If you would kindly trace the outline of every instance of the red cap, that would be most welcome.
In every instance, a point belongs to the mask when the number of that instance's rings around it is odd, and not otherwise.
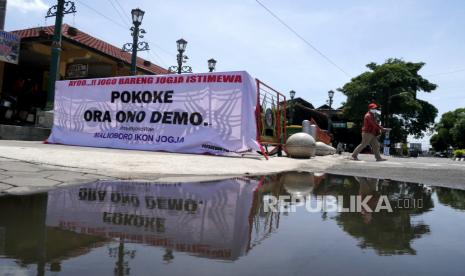
[[[368,105],[368,109],[376,109],[378,106],[374,103],[372,103]]]

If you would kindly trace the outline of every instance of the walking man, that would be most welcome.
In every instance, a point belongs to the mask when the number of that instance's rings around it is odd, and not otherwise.
[[[378,124],[375,118],[374,113],[376,113],[376,109],[378,106],[374,103],[368,104],[368,112],[364,116],[364,121],[362,131],[362,140],[360,144],[356,147],[352,154],[352,159],[358,161],[358,154],[368,145],[370,145],[377,161],[386,161],[386,159],[381,158],[380,153],[378,140],[377,136],[386,130]]]

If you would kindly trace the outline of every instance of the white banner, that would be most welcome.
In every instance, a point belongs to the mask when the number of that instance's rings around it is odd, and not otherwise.
[[[204,257],[226,259],[235,259],[246,253],[249,243],[251,229],[250,216],[255,190],[259,184],[258,180],[238,178],[213,182],[173,183],[99,182],[93,184],[55,190],[49,192],[46,222],[47,226],[73,231],[77,233],[101,236],[112,238],[123,238],[127,241],[168,248]]]
[[[210,153],[220,155],[231,153],[239,153],[260,150],[256,139],[256,122],[255,118],[256,100],[256,85],[254,80],[247,72],[224,72],[197,74],[136,76],[95,79],[58,81],[56,85],[54,117],[54,123],[49,143],[102,147],[193,153]]]

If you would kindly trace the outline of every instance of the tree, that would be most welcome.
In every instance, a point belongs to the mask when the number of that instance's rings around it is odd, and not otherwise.
[[[436,151],[442,151],[446,150],[450,147],[459,148],[465,148],[465,108],[458,108],[456,110],[444,113],[441,118],[439,122],[435,126],[436,133],[431,137],[430,142],[433,147]]]
[[[400,59],[389,59],[383,64],[379,65],[375,63],[371,63],[366,66],[371,70],[365,72],[354,78],[338,90],[347,96],[347,100],[343,108],[343,112],[347,119],[354,122],[357,128],[360,129],[363,122],[363,115],[367,110],[367,105],[372,102],[377,103],[381,108],[381,122],[383,126],[392,128],[390,138],[392,143],[399,142],[405,142],[409,134],[419,138],[423,136],[424,131],[430,130],[433,126],[438,111],[434,106],[425,101],[417,99],[417,92],[430,92],[436,89],[437,85],[430,82],[417,73],[426,64],[422,62],[415,63],[411,62],[406,62]]]
[[[453,141],[456,148],[464,149],[465,147],[465,116],[462,117],[464,118],[460,118],[454,126],[450,131],[450,132],[452,136],[452,141]],[[465,115],[465,112],[461,114]]]
[[[442,129],[444,130],[442,130],[435,134],[430,138],[430,143],[435,151],[446,151],[450,145],[448,133],[448,130]]]

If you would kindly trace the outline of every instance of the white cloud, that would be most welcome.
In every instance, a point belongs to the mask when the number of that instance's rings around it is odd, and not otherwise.
[[[29,12],[42,12],[48,9],[50,7],[42,0],[10,0],[6,3],[8,4],[8,8],[11,8],[16,9],[24,13]]]

